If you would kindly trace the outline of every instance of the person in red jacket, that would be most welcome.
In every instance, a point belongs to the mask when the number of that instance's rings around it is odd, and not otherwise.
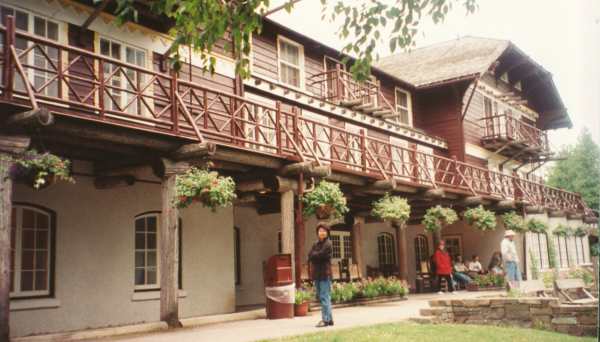
[[[433,256],[433,260],[435,264],[436,273],[438,280],[438,290],[440,294],[444,294],[441,290],[441,280],[446,279],[448,290],[451,293],[453,293],[452,278],[451,279],[452,269],[452,265],[450,256],[445,249],[445,241],[441,240]]]

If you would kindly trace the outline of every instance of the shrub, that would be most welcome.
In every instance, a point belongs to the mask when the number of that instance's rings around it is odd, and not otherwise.
[[[386,193],[382,198],[377,201],[373,203],[372,215],[381,219],[385,221],[395,221],[401,224],[405,223],[409,219],[411,208],[406,199],[398,196],[391,196]]]
[[[367,281],[363,283],[362,290],[362,296],[366,298],[374,298],[380,295],[379,288],[378,284],[372,281]]]
[[[552,271],[548,271],[546,272],[542,272],[542,279],[545,287],[548,288],[553,288],[554,284],[555,279],[556,281],[556,276],[554,272]]]
[[[537,259],[530,249],[529,252],[531,264],[530,268],[532,275],[533,280],[538,279],[539,275],[539,264]]]
[[[546,223],[541,221],[540,220],[535,218],[530,218],[532,219],[527,220],[527,229],[532,232],[539,233],[543,233],[547,231],[548,227]]]
[[[438,205],[437,206],[427,209],[426,213],[424,216],[422,223],[427,231],[434,233],[440,230],[443,226],[452,224],[458,220],[458,216],[454,210],[450,208],[440,207],[442,206]]]
[[[527,230],[527,226],[523,217],[517,214],[513,211],[506,213],[502,216],[502,218],[504,223],[505,229],[510,230],[512,230],[519,233],[526,232]]]
[[[300,288],[295,290],[295,304],[298,305],[302,304],[309,301],[314,297],[314,293],[309,289],[305,288],[305,289]]]
[[[348,212],[347,201],[343,193],[340,189],[339,184],[325,181],[321,181],[312,191],[305,193],[302,199],[304,206],[304,215],[308,216],[316,214],[320,210],[329,210],[334,218],[338,218]]]
[[[593,285],[594,281],[594,277],[592,272],[588,270],[581,268],[573,268],[568,271],[568,278],[576,278],[581,279],[584,281],[585,285],[589,287],[589,286]]]
[[[211,208],[214,212],[219,207],[225,207],[231,205],[236,196],[235,191],[235,183],[231,177],[221,177],[216,171],[212,171],[192,167],[185,173],[176,177],[176,194],[175,205],[179,208],[184,208],[195,202],[201,202],[203,206]]]
[[[468,224],[481,231],[491,231],[496,229],[496,221],[495,214],[491,211],[486,209],[481,205],[477,206],[479,207],[467,209],[463,214],[464,217]]]

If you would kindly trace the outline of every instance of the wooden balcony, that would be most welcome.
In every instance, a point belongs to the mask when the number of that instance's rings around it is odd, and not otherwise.
[[[336,69],[326,71],[312,76],[308,83],[308,87],[316,96],[322,100],[337,104],[384,119],[393,118],[397,116],[395,108],[382,94],[378,83],[371,81],[367,81],[359,82],[354,79],[351,73],[343,70],[338,65]]]
[[[484,133],[482,140],[483,146],[505,156],[515,159],[525,159],[530,158],[537,159],[541,156],[547,156],[551,154],[548,142],[547,132],[541,130],[514,117],[509,113],[491,116],[481,119],[483,122]]]
[[[467,196],[479,196],[493,201],[510,200],[523,204],[581,213],[589,211],[579,195],[556,189],[528,180],[488,170],[455,160],[407,148],[368,136],[364,129],[355,134],[340,128],[308,119],[299,115],[297,108],[284,111],[280,102],[270,106],[179,79],[176,73],[167,74],[139,67],[87,51],[5,28],[0,28],[4,43],[1,56],[2,70],[0,123],[14,112],[44,107],[58,117],[67,117],[111,128],[126,128],[132,137],[140,133],[179,139],[181,143],[210,141],[219,146],[287,161],[313,161],[321,165],[329,164],[334,172],[350,174],[372,180],[393,179],[398,183],[422,190],[437,188]]]

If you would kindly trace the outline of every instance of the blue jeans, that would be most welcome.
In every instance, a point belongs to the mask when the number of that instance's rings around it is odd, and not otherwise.
[[[512,282],[516,281],[520,282],[522,280],[520,271],[519,270],[517,263],[513,261],[506,261],[505,264],[506,275],[508,282],[512,281]]]
[[[472,279],[467,275],[463,273],[459,272],[455,272],[453,275],[453,276],[457,281],[458,282],[463,284],[467,284],[472,282]]]
[[[321,306],[322,320],[325,322],[332,322],[331,295],[331,282],[330,278],[325,280],[314,280],[315,284],[316,294]]]

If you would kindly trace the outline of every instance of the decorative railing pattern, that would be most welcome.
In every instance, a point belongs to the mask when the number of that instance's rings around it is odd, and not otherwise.
[[[588,209],[579,195],[553,188],[525,179],[485,169],[452,159],[402,146],[369,136],[362,130],[356,133],[301,116],[296,108],[284,111],[280,102],[271,106],[179,79],[176,73],[165,74],[140,67],[74,47],[62,45],[56,42],[1,27],[2,47],[0,56],[2,77],[0,88],[3,100],[34,106],[45,106],[58,115],[70,116],[199,141],[207,140],[241,149],[292,160],[314,160],[322,164],[330,164],[334,170],[377,179],[395,179],[399,182],[427,188],[444,188],[475,195],[498,199],[507,199],[550,208],[581,212]]]
[[[484,133],[483,140],[498,139],[505,139],[514,142],[521,143],[528,147],[538,149],[543,152],[547,152],[550,151],[547,133],[512,116],[511,112],[505,114],[489,116],[481,119],[484,123]]]

